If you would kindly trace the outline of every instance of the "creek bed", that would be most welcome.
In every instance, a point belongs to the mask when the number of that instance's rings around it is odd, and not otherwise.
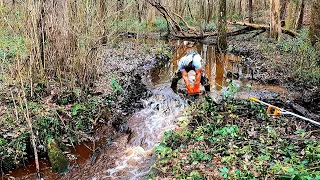
[[[99,146],[99,141],[96,145],[90,144],[84,144],[76,147],[72,153],[78,156],[77,164],[81,164],[83,166],[65,175],[58,175],[51,173],[49,164],[45,159],[41,161],[41,172],[45,179],[141,179],[145,179],[149,172],[151,167],[155,160],[153,149],[159,142],[163,133],[168,130],[176,128],[176,123],[178,118],[183,116],[183,110],[188,107],[187,100],[184,95],[175,93],[170,89],[171,79],[178,68],[177,65],[179,54],[182,49],[177,49],[170,61],[152,68],[144,67],[145,73],[142,77],[142,81],[152,93],[151,97],[143,101],[143,109],[132,114],[127,118],[128,126],[131,131],[130,135],[124,134],[113,142],[110,147],[101,152],[106,156],[101,155],[93,165],[88,161],[91,150]],[[197,50],[203,59],[203,67],[210,80],[211,90],[208,95],[218,100],[223,93],[224,87],[228,85],[227,79],[232,79],[233,82],[242,87],[238,93],[240,98],[247,98],[253,96],[260,98],[273,97],[286,97],[287,92],[284,88],[277,86],[265,86],[251,83],[253,73],[252,68],[245,57],[241,57],[231,54],[224,55],[218,54],[213,46],[198,43]],[[31,163],[9,174],[18,179],[28,179],[35,171],[34,165]],[[184,89],[183,79],[178,82],[178,89]],[[182,41],[174,41],[170,43],[178,47]],[[194,80],[194,72],[190,72],[191,77],[190,81]],[[251,84],[251,89],[246,88],[246,84]]]

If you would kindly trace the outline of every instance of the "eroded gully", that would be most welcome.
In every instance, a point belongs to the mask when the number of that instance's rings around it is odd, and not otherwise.
[[[144,67],[146,72],[143,77],[143,81],[152,92],[152,96],[143,102],[144,108],[130,116],[128,120],[128,126],[131,130],[131,135],[120,137],[123,140],[114,141],[104,153],[108,155],[102,160],[98,161],[92,166],[101,166],[95,171],[82,172],[76,171],[77,175],[68,175],[68,179],[146,179],[156,158],[153,152],[154,147],[158,144],[164,131],[177,128],[177,122],[180,118],[184,118],[183,110],[188,107],[186,95],[174,93],[170,87],[171,80],[178,67],[177,66],[178,59],[181,49],[177,49],[173,55],[171,61],[160,66],[153,68]],[[211,90],[207,95],[216,99],[220,98],[224,88],[227,84],[227,79],[233,79],[233,82],[242,87],[237,95],[241,98],[248,98],[251,94],[257,97],[264,96],[282,96],[287,92],[283,88],[275,86],[265,86],[252,84],[249,79],[252,77],[252,68],[246,64],[246,59],[231,54],[221,55],[216,53],[214,46],[199,44],[197,47],[198,52],[203,58],[203,67],[210,80]],[[56,179],[57,177],[52,173],[45,173],[45,179]],[[184,89],[184,84],[181,79],[178,84],[178,89]],[[254,87],[250,90],[244,87],[249,83]],[[194,80],[194,72],[190,72],[190,81]],[[174,43],[177,48],[182,41],[174,41]],[[87,166],[90,167],[90,163],[86,160]],[[65,179],[64,175],[58,178]]]

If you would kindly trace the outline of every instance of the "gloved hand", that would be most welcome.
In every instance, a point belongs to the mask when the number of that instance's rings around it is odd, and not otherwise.
[[[190,84],[186,85],[187,91],[188,89],[188,94],[193,94],[193,90]]]
[[[200,93],[200,83],[195,83],[193,90],[193,94],[197,94]]]

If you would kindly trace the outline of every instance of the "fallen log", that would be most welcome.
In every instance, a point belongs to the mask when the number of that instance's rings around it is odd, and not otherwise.
[[[250,27],[254,29],[260,30],[259,29],[268,31],[270,30],[270,26],[269,25],[261,24],[256,24],[244,22],[228,22],[229,24],[234,25],[238,25]],[[291,30],[287,30],[287,29],[281,27],[282,33],[287,34],[293,37],[298,37],[302,36],[300,34],[296,32]]]

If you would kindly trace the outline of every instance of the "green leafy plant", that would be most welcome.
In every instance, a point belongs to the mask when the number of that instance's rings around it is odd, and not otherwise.
[[[219,177],[220,176],[226,179],[229,177],[230,177],[229,171],[228,168],[224,167],[219,169],[220,171]]]
[[[114,77],[112,77],[110,84],[110,85],[112,89],[114,94],[118,95],[123,93],[124,92],[122,88],[119,84],[116,78]]]
[[[239,92],[240,85],[239,85],[228,79],[227,78],[227,82],[228,86],[227,87],[223,87],[222,91],[225,99],[230,100]]]

